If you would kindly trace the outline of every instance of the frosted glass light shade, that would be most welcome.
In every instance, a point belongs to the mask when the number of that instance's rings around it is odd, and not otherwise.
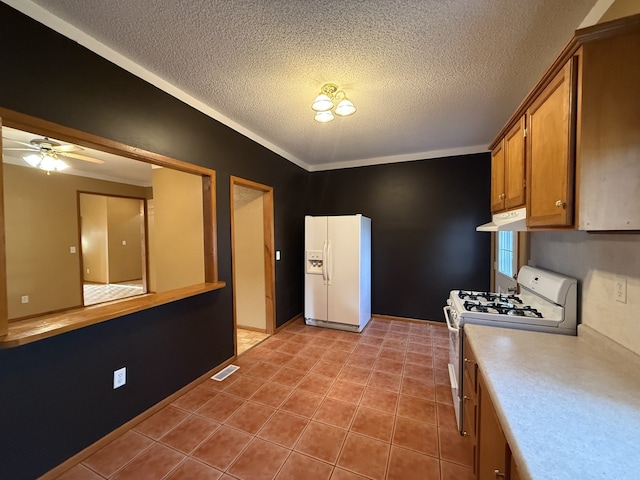
[[[27,163],[33,167],[37,167],[40,163],[42,159],[42,157],[38,154],[32,154],[28,155],[23,157],[23,158]]]
[[[44,155],[32,154],[24,157],[23,158],[26,162],[33,167],[39,168],[48,172],[53,171],[61,171],[69,167],[66,163],[59,159],[46,154]]]
[[[317,96],[312,105],[312,109],[318,112],[322,112],[327,111],[333,108],[333,104],[331,100],[327,94],[321,94]]]
[[[335,113],[340,116],[347,116],[355,113],[356,109],[352,102],[348,99],[344,99],[339,102],[335,110]]]
[[[328,122],[334,119],[334,116],[330,110],[326,110],[328,111],[323,111],[317,112],[314,118],[315,120],[319,122],[324,123]]]

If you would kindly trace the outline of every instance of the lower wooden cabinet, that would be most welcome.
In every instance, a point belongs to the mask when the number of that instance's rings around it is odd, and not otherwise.
[[[473,469],[477,480],[520,480],[520,476],[507,441],[486,386],[481,370],[475,361],[475,356],[465,337],[464,348],[464,354],[465,368],[463,384],[464,400],[464,412],[463,419],[464,429],[463,434],[468,437],[471,444],[473,455]]]
[[[497,417],[491,400],[485,386],[482,376],[480,376],[478,401],[479,399],[479,410],[477,444],[477,476],[478,480],[484,480],[507,479],[507,466],[510,459],[509,447]]]

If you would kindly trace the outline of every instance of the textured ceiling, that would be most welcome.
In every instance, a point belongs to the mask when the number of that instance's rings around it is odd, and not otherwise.
[[[175,95],[301,166],[313,170],[426,158],[484,150],[592,8],[596,0],[474,0],[352,1],[165,0],[3,0]],[[334,82],[344,89],[357,108],[355,115],[323,124],[314,121],[310,106],[323,83]]]

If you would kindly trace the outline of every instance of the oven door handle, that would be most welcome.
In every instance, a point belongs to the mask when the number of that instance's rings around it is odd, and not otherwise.
[[[453,326],[453,322],[450,319],[451,306],[444,306],[443,309],[444,315],[448,330],[453,333],[458,333],[459,329]]]

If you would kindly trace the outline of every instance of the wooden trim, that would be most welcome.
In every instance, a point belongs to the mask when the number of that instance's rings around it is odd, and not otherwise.
[[[220,289],[225,287],[225,281],[215,283],[204,283],[164,292],[144,295],[97,305],[66,311],[56,314],[42,316],[9,324],[8,334],[0,339],[0,349],[19,346],[106,321],[192,296]]]
[[[218,277],[217,233],[216,202],[216,175],[214,170],[208,175],[202,175],[203,188],[204,244],[205,278],[205,282],[218,283]]]
[[[122,198],[141,201],[139,214],[143,217],[140,223],[141,245],[141,264],[143,293],[148,293],[148,276],[149,262],[147,256],[148,249],[147,198],[125,195],[121,195],[80,190],[76,190],[78,236],[78,247],[80,275],[80,297],[82,300],[82,307],[85,307],[84,288],[84,283],[96,283],[84,281],[84,254],[82,246],[82,235],[83,229],[81,211],[81,195],[93,195],[105,197]],[[39,313],[37,316],[43,315]]]
[[[3,121],[3,126],[36,133],[40,135],[51,137],[81,146],[103,151],[132,159],[198,175],[211,176],[215,174],[213,170],[193,164],[111,140],[95,135],[4,108],[0,107],[0,117]]]
[[[400,321],[411,323],[424,324],[426,323],[435,326],[440,327],[444,327],[446,326],[444,321],[423,320],[404,317],[393,316],[389,315],[376,314],[372,314],[372,320],[377,319],[387,320]]]
[[[7,289],[6,266],[6,253],[5,249],[6,241],[6,237],[4,227],[5,220],[4,215],[4,191],[3,168],[3,164],[0,160],[0,337],[5,336],[8,332],[8,304]],[[0,155],[2,151],[2,139],[0,134]],[[2,118],[0,115],[0,132],[2,129]]]
[[[293,323],[297,320],[303,318],[303,314],[301,313],[300,313],[289,320],[282,325],[276,328],[274,333],[277,333],[281,331]]]
[[[267,328],[262,328],[251,326],[246,326],[238,324],[236,329],[241,329],[265,334],[268,333],[266,329]]]
[[[630,33],[639,28],[640,28],[640,14],[637,14],[628,16],[576,30],[575,36],[581,44],[625,34]]]
[[[0,127],[4,126],[31,132],[143,162],[157,165],[192,174],[201,176],[203,184],[203,217],[205,277],[204,283],[160,293],[147,295],[76,309],[71,309],[61,313],[43,315],[9,324],[8,319],[4,213],[3,176],[2,166],[0,162],[0,348],[13,347],[46,338],[97,323],[191,296],[225,287],[226,283],[218,280],[216,205],[215,192],[215,170],[192,164],[127,145],[68,127],[0,107]]]
[[[139,424],[203,382],[233,362],[238,358],[234,356],[228,360],[217,366],[190,383],[119,427],[49,471],[40,477],[39,480],[53,480],[80,463],[94,453],[124,434],[134,427]]]
[[[263,227],[264,249],[265,286],[266,306],[266,332],[272,335],[275,331],[275,322],[276,318],[275,313],[276,308],[275,289],[275,267],[274,234],[274,212],[273,189],[270,187],[263,195]]]
[[[235,243],[235,207],[234,190],[235,186],[241,186],[263,192],[262,198],[263,204],[264,269],[265,273],[265,309],[266,333],[271,334],[275,333],[275,268],[274,235],[274,214],[273,187],[235,176],[230,176],[230,205],[232,260],[232,279],[235,293],[236,292]],[[236,295],[234,293],[233,300],[234,332],[238,328],[237,317]],[[237,339],[234,333],[234,350],[237,354]]]

